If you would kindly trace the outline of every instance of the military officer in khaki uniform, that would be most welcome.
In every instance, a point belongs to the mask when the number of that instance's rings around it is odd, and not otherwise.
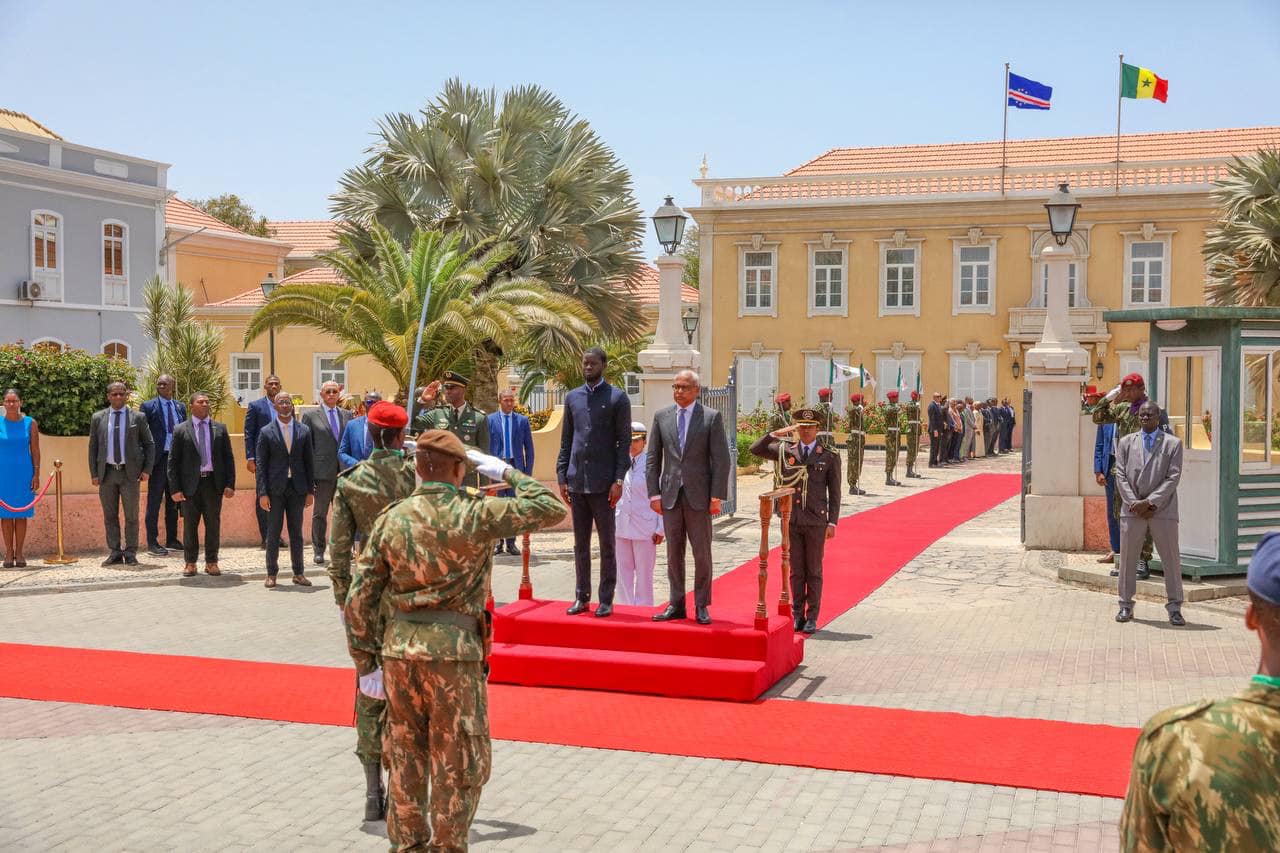
[[[834,537],[840,508],[840,467],[838,454],[825,448],[819,440],[820,411],[806,407],[796,413],[794,424],[760,437],[751,447],[751,452],[763,458],[771,459],[782,470],[784,481],[796,483],[795,509],[790,517],[791,570],[790,585],[795,630],[810,634],[815,632],[821,604],[822,570],[826,541]]]
[[[885,467],[886,477],[885,484],[891,486],[903,486],[901,482],[896,480],[895,476],[900,444],[900,410],[898,405],[899,391],[891,390],[886,393],[888,402],[884,409],[885,435],[885,450],[886,454]]]
[[[915,465],[918,454],[921,431],[920,422],[920,393],[914,389],[910,395],[910,401],[904,406],[907,419],[906,450],[906,477],[911,478],[923,478],[915,470]]]
[[[467,446],[487,452],[489,448],[489,437],[486,413],[474,408],[466,399],[466,391],[470,380],[455,371],[447,371],[441,380],[432,383],[424,389],[422,402],[426,406],[414,420],[419,430],[440,429],[451,432]],[[480,486],[479,480],[473,472],[464,483],[470,486]]]
[[[858,487],[858,482],[862,468],[865,450],[865,407],[862,393],[853,393],[850,397],[851,406],[846,410],[848,429],[848,436],[846,444],[846,460],[849,495],[866,495],[865,491]]]
[[[356,535],[367,536],[377,516],[390,504],[409,496],[415,487],[414,466],[403,454],[403,431],[408,421],[407,411],[389,402],[377,402],[367,412],[367,428],[374,449],[369,458],[338,474],[330,534],[330,564],[328,569],[336,602],[341,611],[345,606],[352,577],[351,568]],[[385,702],[368,697],[357,689],[355,695],[356,754],[364,767],[366,776],[365,821],[377,821],[385,817],[384,794],[381,777],[382,744]],[[384,605],[383,619],[389,615]]]
[[[819,424],[818,440],[829,451],[836,452],[836,445],[834,435],[836,417],[831,402],[833,393],[831,388],[822,388],[818,390],[819,403],[816,409],[818,414]]]
[[[465,851],[482,788],[490,776],[491,754],[484,666],[491,634],[485,604],[493,542],[552,525],[564,518],[567,508],[550,490],[500,459],[466,448],[452,432],[428,429],[416,442],[415,462],[422,484],[407,498],[391,505],[375,522],[353,579],[345,611],[362,693],[387,700],[386,747],[390,756],[388,831],[393,850]],[[494,498],[461,486],[470,460],[485,477],[504,482],[515,491],[512,497]],[[383,595],[389,596],[392,616],[383,629]]]
[[[1280,851],[1280,794],[1277,789],[1277,775],[1280,770],[1280,533],[1269,533],[1257,544],[1246,574],[1250,602],[1245,614],[1246,627],[1258,633],[1261,644],[1261,663],[1249,686],[1228,698],[1201,702],[1160,712],[1146,724],[1135,748],[1129,786],[1120,823],[1121,847],[1126,851]]]

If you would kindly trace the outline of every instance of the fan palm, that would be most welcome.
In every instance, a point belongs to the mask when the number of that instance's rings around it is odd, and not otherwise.
[[[652,340],[652,336],[643,336],[625,340],[610,338],[584,339],[581,344],[568,346],[552,344],[547,346],[526,340],[513,362],[523,380],[518,393],[521,400],[526,400],[535,387],[552,382],[562,388],[574,387],[582,381],[581,364],[582,353],[589,347],[599,347],[605,351],[607,359],[603,378],[614,386],[623,387],[625,374],[639,372],[638,355]]]
[[[1228,176],[1219,182],[1213,198],[1219,207],[1219,219],[1209,230],[1203,249],[1207,267],[1206,297],[1211,304],[1255,307],[1280,305],[1280,149],[1261,150],[1246,158],[1237,158],[1228,171]]]
[[[212,410],[217,413],[231,398],[226,372],[220,365],[219,353],[223,340],[222,331],[209,322],[196,320],[193,292],[180,284],[171,286],[164,284],[158,275],[145,282],[143,295],[146,312],[141,321],[142,331],[155,343],[141,370],[139,394],[145,399],[155,395],[155,381],[163,374],[170,374],[175,379],[175,396],[184,402],[193,393],[199,391],[208,394]]]
[[[571,346],[590,331],[589,313],[575,298],[556,293],[535,278],[495,275],[508,264],[515,248],[509,244],[480,243],[469,250],[462,248],[462,235],[430,230],[414,231],[407,251],[388,229],[375,223],[366,234],[373,254],[367,260],[351,237],[343,237],[343,249],[322,256],[338,272],[339,283],[292,283],[278,288],[252,318],[245,333],[245,343],[271,328],[306,326],[334,336],[343,346],[338,361],[366,355],[385,368],[397,383],[401,399],[407,399],[414,349],[423,302],[430,286],[431,290],[417,375],[438,378],[445,370],[469,367],[476,347],[486,340],[508,347],[522,338],[530,327],[555,329],[549,339],[557,346]]]

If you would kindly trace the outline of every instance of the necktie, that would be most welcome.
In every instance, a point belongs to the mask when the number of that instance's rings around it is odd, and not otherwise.
[[[680,408],[678,418],[678,440],[680,452],[683,453],[686,435],[687,419],[687,409]]]
[[[510,414],[503,414],[504,428],[504,459],[509,459],[513,458],[510,432]]]
[[[330,408],[328,411],[329,422],[335,439],[340,439],[338,420],[336,413],[336,408]]]
[[[201,450],[202,469],[212,470],[211,449],[211,427],[209,419],[206,418],[202,423],[200,431],[203,433],[203,446]]]
[[[282,422],[280,425],[284,442],[286,446],[286,450],[291,453],[292,442],[293,438],[292,427],[292,421],[286,423]]]
[[[173,405],[171,401],[165,400],[164,403],[166,419],[165,451],[168,451],[170,447],[172,434],[174,426]]]
[[[204,421],[198,420],[193,420],[193,429],[192,433],[194,442],[201,462],[201,467],[203,467],[205,459],[205,448],[206,438],[203,432],[204,425]]]
[[[809,459],[810,451],[809,446],[805,445],[801,447],[801,462],[805,462]]]
[[[125,440],[124,431],[122,428],[122,410],[116,410],[114,413],[114,425],[115,435],[116,457],[115,464],[119,465],[124,463],[125,453]]]
[[[1154,431],[1144,434],[1144,443],[1146,451],[1149,455],[1153,451],[1156,435]]]

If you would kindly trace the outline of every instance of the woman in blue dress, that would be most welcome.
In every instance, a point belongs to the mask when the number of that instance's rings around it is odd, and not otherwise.
[[[3,396],[4,415],[0,420],[0,501],[12,507],[25,507],[33,501],[38,485],[40,460],[38,424],[33,418],[23,415],[21,398],[17,389],[7,389]],[[28,518],[33,516],[34,508],[15,512],[0,506],[0,528],[5,548],[4,568],[26,567],[23,550]]]

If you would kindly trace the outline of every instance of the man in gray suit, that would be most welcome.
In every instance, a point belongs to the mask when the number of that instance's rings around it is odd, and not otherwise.
[[[1180,612],[1183,596],[1178,535],[1177,487],[1180,479],[1183,456],[1182,441],[1160,429],[1161,410],[1152,400],[1141,404],[1137,414],[1140,430],[1120,438],[1116,447],[1115,479],[1121,502],[1120,531],[1119,609],[1116,622],[1129,622],[1133,616],[1139,554],[1148,530],[1162,562],[1170,623],[1178,627],[1186,624]]]
[[[669,603],[663,612],[653,616],[654,622],[686,618],[685,591],[685,541],[692,547],[695,569],[695,617],[699,624],[709,624],[712,574],[711,545],[711,516],[718,514],[728,493],[728,479],[733,471],[722,414],[699,403],[700,379],[694,371],[686,370],[676,374],[672,384],[674,405],[660,410],[654,417],[646,466],[647,484],[653,510],[662,514],[667,542],[668,574],[670,593]]]
[[[352,416],[350,412],[338,406],[341,389],[337,382],[329,381],[320,387],[321,404],[319,408],[305,413],[299,420],[307,426],[311,432],[314,457],[315,495],[311,531],[314,564],[320,565],[325,562],[324,554],[327,543],[327,516],[336,487],[336,481],[340,465],[338,450],[343,433]]]
[[[140,484],[146,481],[154,463],[154,443],[145,415],[127,408],[128,388],[123,382],[112,382],[107,389],[109,407],[94,413],[91,422],[88,451],[88,460],[92,483],[99,488],[106,538],[110,553],[103,566],[121,563],[136,565]],[[120,518],[122,504],[125,522],[124,541],[122,547]]]

